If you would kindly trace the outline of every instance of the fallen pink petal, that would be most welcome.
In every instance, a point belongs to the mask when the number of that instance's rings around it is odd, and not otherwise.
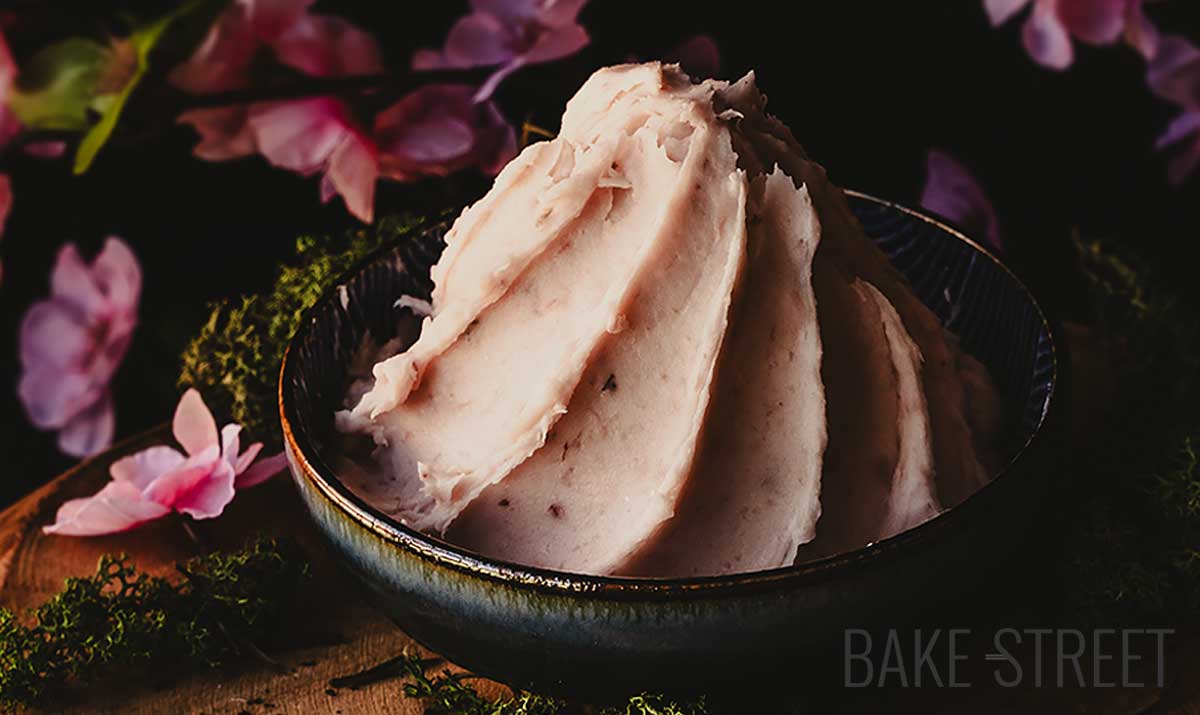
[[[237,490],[260,484],[287,467],[282,453],[256,460],[264,446],[260,443],[249,444],[244,451],[240,449],[240,425],[230,423],[218,432],[216,421],[197,390],[189,389],[180,399],[172,424],[173,434],[181,449],[166,445],[155,445],[115,461],[109,470],[112,481],[93,496],[65,502],[59,509],[54,523],[43,528],[46,533],[74,536],[96,536],[124,531],[174,512],[205,520],[219,516],[233,499]]]

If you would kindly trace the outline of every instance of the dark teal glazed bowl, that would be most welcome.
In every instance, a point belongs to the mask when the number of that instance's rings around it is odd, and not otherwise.
[[[302,499],[345,569],[362,583],[369,598],[417,641],[476,673],[540,692],[603,698],[641,690],[704,690],[775,667],[799,674],[801,663],[840,662],[839,648],[846,629],[897,627],[949,603],[987,579],[1035,527],[1037,509],[1048,493],[1061,417],[1063,356],[1049,323],[1029,292],[999,260],[949,226],[918,212],[853,192],[848,199],[867,231],[908,278],[921,299],[957,334],[964,348],[988,366],[1005,396],[1010,433],[1017,436],[1011,459],[992,482],[958,506],[907,532],[850,553],[776,570],[710,578],[667,580],[608,578],[548,571],[489,559],[403,526],[353,495],[322,455],[347,384],[350,356],[366,333],[378,340],[417,333],[416,318],[392,306],[401,294],[429,297],[429,269],[442,250],[441,236],[431,231],[371,258],[307,313],[286,354],[281,372],[280,408],[287,453]]]

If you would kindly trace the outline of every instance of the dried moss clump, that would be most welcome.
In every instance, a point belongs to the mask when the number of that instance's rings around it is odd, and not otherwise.
[[[123,670],[144,668],[153,662],[155,673],[171,667],[220,664],[239,652],[240,645],[261,639],[276,628],[309,572],[307,562],[294,543],[259,539],[236,552],[208,554],[177,564],[181,579],[176,582],[137,571],[126,555],[104,555],[92,577],[66,579],[64,589],[22,619],[7,609],[0,609],[0,706],[9,709],[35,704],[62,693],[65,687],[87,683]]]
[[[444,229],[444,218],[422,219],[408,215],[379,219],[372,227],[355,230],[340,236],[305,236],[297,239],[294,260],[282,266],[273,287],[264,292],[213,304],[207,321],[183,352],[179,386],[199,388],[215,413],[229,417],[269,443],[281,440],[275,402],[277,374],[286,345],[298,326],[302,313],[317,301],[339,277],[372,252],[419,232]]]

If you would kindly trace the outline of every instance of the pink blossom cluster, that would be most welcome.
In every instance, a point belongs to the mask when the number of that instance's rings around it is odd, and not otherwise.
[[[1032,9],[1022,28],[1022,41],[1029,55],[1041,65],[1058,70],[1067,69],[1074,61],[1073,38],[1092,45],[1108,45],[1123,39],[1148,59],[1154,57],[1159,39],[1157,30],[1149,21],[1144,12],[1144,0],[984,0],[984,6],[994,27],[1003,24],[1030,5]]]
[[[1074,59],[1073,38],[1094,45],[1112,44],[1121,39],[1136,49],[1148,63],[1147,80],[1152,92],[1177,106],[1181,111],[1170,123],[1156,144],[1159,150],[1174,146],[1179,148],[1168,164],[1168,179],[1173,184],[1181,184],[1200,164],[1200,49],[1184,37],[1176,35],[1162,35],[1146,15],[1144,5],[1149,0],[982,0],[993,26],[998,26],[1006,22],[1028,6],[1032,8],[1022,30],[1023,43],[1030,56],[1041,65],[1060,70],[1070,66]]]
[[[1175,35],[1163,36],[1157,55],[1149,64],[1146,80],[1155,94],[1177,106],[1180,111],[1157,142],[1159,149],[1174,146],[1178,148],[1168,163],[1168,178],[1175,184],[1181,184],[1200,164],[1200,49],[1186,38]]]
[[[493,175],[516,153],[516,133],[489,98],[502,79],[523,65],[560,58],[579,50],[589,39],[575,19],[585,0],[474,0],[472,13],[454,25],[444,51],[421,51],[413,61],[414,70],[499,66],[480,89],[466,84],[436,83],[418,88],[365,122],[344,99],[328,95],[292,100],[270,101],[191,110],[178,118],[201,134],[195,155],[208,160],[225,160],[259,153],[274,165],[305,175],[321,174],[321,200],[340,195],[351,213],[365,222],[372,221],[375,185],[379,178],[408,181],[430,176],[441,176],[473,166]],[[308,11],[314,0],[237,0],[223,12],[193,56],[170,74],[173,84],[189,92],[203,95],[252,87],[259,59],[266,53],[281,65],[309,76],[326,78],[377,74],[383,69],[377,44],[372,36],[342,19]]]

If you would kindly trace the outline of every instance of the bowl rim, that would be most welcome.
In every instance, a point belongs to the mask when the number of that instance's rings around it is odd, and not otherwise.
[[[350,491],[320,454],[310,436],[296,431],[297,408],[293,391],[289,389],[296,366],[298,346],[314,323],[317,312],[338,295],[338,288],[396,247],[391,244],[371,254],[338,278],[319,300],[304,311],[295,334],[290,338],[280,366],[277,397],[285,448],[294,458],[305,479],[344,515],[379,538],[433,564],[492,581],[563,595],[589,595],[623,600],[721,594],[810,582],[826,577],[831,571],[846,572],[878,563],[893,553],[908,551],[939,536],[984,507],[996,488],[1033,449],[1049,440],[1047,427],[1060,409],[1059,391],[1066,365],[1056,331],[1035,296],[1013,271],[988,249],[939,217],[862,192],[845,189],[844,194],[916,218],[962,241],[999,267],[1019,288],[1034,309],[1049,343],[1051,372],[1041,417],[1031,434],[989,481],[955,506],[908,530],[857,549],[775,569],[711,576],[664,579],[580,574],[524,565],[488,557],[411,528],[380,511]]]

